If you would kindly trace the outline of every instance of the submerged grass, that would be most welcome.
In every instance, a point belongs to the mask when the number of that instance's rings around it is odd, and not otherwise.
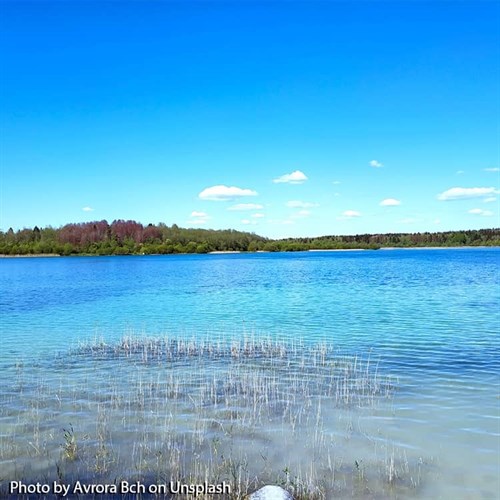
[[[419,489],[424,465],[422,461],[413,463],[386,442],[365,435],[359,425],[359,416],[377,412],[378,406],[390,404],[396,382],[379,374],[377,365],[366,359],[339,355],[332,345],[251,337],[239,339],[193,339],[125,336],[117,344],[98,341],[85,343],[56,359],[51,367],[26,370],[20,364],[11,388],[1,393],[0,476],[0,494],[6,495],[9,481],[74,483],[117,484],[122,480],[139,481],[145,485],[168,484],[172,481],[189,484],[229,482],[231,490],[230,498],[242,498],[265,483],[280,484],[298,499],[396,497],[403,492],[408,496]],[[354,455],[362,449],[367,455]]]

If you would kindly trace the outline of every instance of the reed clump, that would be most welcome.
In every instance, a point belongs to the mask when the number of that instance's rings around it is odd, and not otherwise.
[[[376,451],[357,423],[360,413],[366,415],[391,402],[396,381],[382,375],[371,359],[341,355],[330,343],[317,344],[259,337],[188,339],[164,337],[127,336],[114,343],[99,341],[83,343],[38,370],[25,370],[14,383],[16,390],[4,392],[0,413],[7,425],[0,438],[0,460],[14,464],[0,477],[0,493],[5,491],[7,480],[45,480],[103,482],[124,480],[153,484],[163,484],[175,481],[192,484],[230,482],[232,498],[241,498],[265,483],[281,484],[298,498],[356,497],[417,491],[421,481],[422,467],[398,456],[395,451],[380,459],[380,446]],[[362,461],[350,459],[349,449],[353,443],[358,450],[362,441],[368,454]],[[32,454],[26,460],[26,448]]]

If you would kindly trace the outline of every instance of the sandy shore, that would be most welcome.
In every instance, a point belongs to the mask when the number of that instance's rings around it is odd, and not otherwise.
[[[362,251],[366,251],[370,249],[362,249],[354,248],[352,249],[310,249],[307,251],[312,252],[345,252]]]
[[[240,251],[210,251],[212,252],[208,252],[208,254],[238,254],[242,252]]]

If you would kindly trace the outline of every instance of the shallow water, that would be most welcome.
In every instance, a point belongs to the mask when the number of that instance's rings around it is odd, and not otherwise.
[[[209,379],[227,376],[232,363],[208,365],[189,359],[167,371],[139,360],[110,357],[106,360],[76,351],[78,342],[97,338],[112,346],[129,331],[137,337],[166,335],[199,341],[204,339],[279,338],[284,343],[304,343],[304,351],[322,340],[334,345],[335,356],[358,356],[371,363],[370,373],[397,380],[389,397],[379,394],[368,403],[340,407],[330,399],[298,392],[295,396],[311,402],[293,428],[289,414],[283,425],[284,408],[279,408],[277,421],[258,421],[246,437],[241,427],[220,445],[256,465],[261,476],[277,474],[268,463],[275,463],[307,479],[311,465],[329,475],[327,454],[338,479],[328,495],[436,498],[499,498],[500,438],[500,336],[500,253],[498,249],[455,249],[451,250],[398,250],[370,252],[138,257],[1,259],[0,264],[2,357],[0,361],[0,461],[9,474],[40,478],[61,461],[62,429],[73,425],[82,457],[66,474],[101,467],[100,463],[129,464],[131,477],[151,467],[152,457],[156,456],[158,474],[171,469],[157,457],[169,454],[159,446],[168,430],[177,432],[179,460],[192,461],[195,453],[214,453],[194,440],[200,416],[220,424],[200,425],[198,434],[224,440],[229,435],[220,428],[245,413],[239,400],[232,416],[212,409],[199,412],[194,402]],[[177,382],[184,394],[172,414],[165,412],[156,392]],[[292,384],[305,375],[303,369],[289,369]],[[389,483],[391,460],[395,463],[397,478]],[[141,383],[153,390],[146,398]],[[113,466],[102,466],[104,475],[113,471]],[[322,418],[319,443],[317,414]],[[272,383],[280,371],[264,379]],[[240,376],[245,369],[237,363]]]

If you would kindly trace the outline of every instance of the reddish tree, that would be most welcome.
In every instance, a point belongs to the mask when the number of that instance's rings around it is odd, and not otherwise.
[[[145,228],[144,229],[142,237],[142,242],[154,242],[156,241],[161,242],[162,237],[162,233],[160,229],[157,227],[151,224],[150,224]]]
[[[115,220],[111,225],[111,233],[119,243],[123,243],[124,240],[129,238],[138,243],[142,242],[143,232],[144,228],[141,224],[131,220],[126,221],[122,220]]]

